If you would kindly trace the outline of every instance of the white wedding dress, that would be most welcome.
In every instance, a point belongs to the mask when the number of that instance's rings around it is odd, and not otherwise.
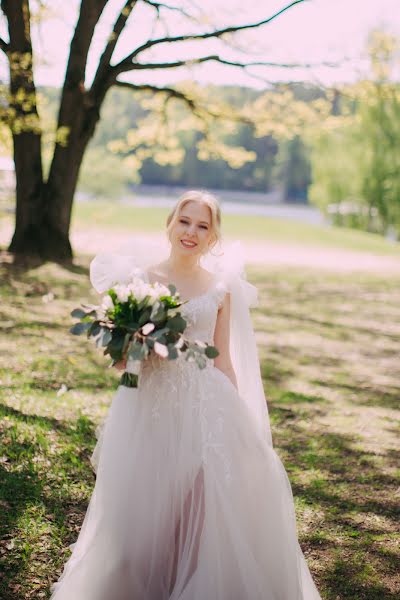
[[[52,585],[52,600],[321,600],[298,542],[292,491],[286,472],[272,445],[266,413],[260,418],[227,377],[210,362],[203,371],[183,357],[171,362],[154,356],[142,364],[138,390],[118,386],[92,457],[92,464],[97,473],[96,482],[78,539],[58,581]],[[182,307],[188,323],[187,336],[212,343],[219,304],[229,286],[228,280],[216,275],[208,292],[192,299]],[[95,258],[91,281],[103,279],[96,289],[103,291],[115,280],[127,280],[109,262]],[[255,349],[253,330],[247,348],[241,348],[242,359]],[[253,368],[259,380],[258,359],[253,357]],[[232,283],[233,314],[235,297]],[[109,277],[110,267],[114,277]]]

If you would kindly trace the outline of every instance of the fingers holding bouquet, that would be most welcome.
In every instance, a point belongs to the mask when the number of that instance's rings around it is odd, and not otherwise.
[[[200,368],[205,368],[208,359],[214,359],[218,354],[218,349],[206,343],[189,341],[184,335],[188,324],[181,313],[182,303],[174,285],[167,286],[159,283],[146,283],[141,279],[136,277],[127,285],[116,285],[108,290],[99,306],[85,305],[72,311],[70,315],[80,320],[69,330],[76,335],[86,333],[88,338],[94,338],[97,346],[104,348],[104,354],[111,357],[113,366],[124,372],[119,384],[137,388],[140,365],[151,353],[165,359],[174,360],[184,353],[186,359],[195,361]]]

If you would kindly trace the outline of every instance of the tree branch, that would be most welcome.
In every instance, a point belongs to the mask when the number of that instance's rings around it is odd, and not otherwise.
[[[7,53],[9,49],[9,45],[6,41],[1,38],[0,39],[0,50],[7,54]]]
[[[226,34],[256,28],[269,23],[286,11],[296,5],[304,2],[307,0],[295,0],[283,8],[282,9],[266,19],[253,23],[236,26],[231,26],[221,29],[201,34],[193,34],[174,36],[168,36],[160,38],[148,40],[147,42],[137,48],[114,67],[117,69],[122,69],[118,72],[123,72],[125,69],[121,67],[131,64],[134,59],[141,53],[150,48],[165,43],[171,43],[198,40],[202,40],[212,38],[220,38]]]
[[[116,80],[113,85],[120,87],[131,89],[135,91],[143,90],[144,91],[151,91],[156,93],[165,94],[168,96],[168,100],[173,98],[181,100],[188,105],[189,109],[198,117],[205,122],[206,115],[207,116],[217,119],[221,119],[246,124],[252,125],[253,121],[244,115],[236,114],[231,110],[225,114],[223,111],[220,112],[210,109],[210,106],[204,107],[197,103],[195,99],[187,95],[183,92],[174,88],[168,87],[160,87],[150,84],[136,84],[129,82]]]
[[[93,82],[91,92],[96,96],[98,89],[107,77],[107,75],[110,71],[110,62],[114,51],[120,36],[129,18],[132,11],[137,3],[137,0],[126,0],[125,6],[121,10],[115,23],[99,62]]]
[[[108,0],[82,0],[78,19],[70,46],[70,50],[64,84],[64,90],[68,88],[72,89],[84,83],[88,54],[96,26],[105,7]]]
[[[135,84],[130,82],[120,81],[115,81],[114,85],[118,87],[122,87],[138,91],[138,90],[151,91],[158,93],[162,93],[166,94],[170,98],[174,98],[179,99],[183,101],[188,105],[191,110],[195,111],[198,107],[194,100],[182,92],[173,88],[169,87],[159,87],[154,85],[148,84]]]
[[[150,0],[142,0],[142,2],[154,8],[159,15],[161,9],[164,9],[176,12],[178,12],[187,18],[193,21],[197,22],[196,18],[192,15],[180,7],[167,4]]]
[[[228,60],[216,55],[207,56],[184,60],[164,63],[133,63],[123,68],[117,66],[113,68],[117,74],[134,70],[151,70],[177,68],[185,66],[191,66],[207,62],[214,61],[225,65],[237,67],[245,69],[249,67],[259,66],[279,68],[289,69],[298,68],[305,68],[309,69],[324,66],[334,67],[339,64],[326,62],[318,63],[281,63],[266,61],[259,61],[243,62]]]

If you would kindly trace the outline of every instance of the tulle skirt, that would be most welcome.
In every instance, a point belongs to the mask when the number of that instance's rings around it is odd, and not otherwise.
[[[114,397],[92,457],[92,464],[97,473],[96,482],[78,539],[58,581],[53,584],[51,600],[320,600],[298,541],[292,491],[286,472],[274,448],[257,434],[246,407],[230,380],[219,370],[211,365],[201,371],[195,364],[180,359],[176,361],[160,361],[155,369],[151,362],[143,368],[138,389],[119,387]]]

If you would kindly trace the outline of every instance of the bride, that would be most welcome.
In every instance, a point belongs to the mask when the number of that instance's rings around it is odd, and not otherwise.
[[[167,224],[170,252],[166,260],[138,269],[137,257],[100,254],[91,262],[91,281],[98,292],[103,292],[117,282],[127,282],[134,272],[148,282],[174,283],[185,303],[181,309],[189,326],[184,334],[192,339],[213,343],[220,354],[203,369],[181,357],[172,361],[152,354],[141,364],[138,388],[118,387],[92,456],[92,465],[96,472],[96,482],[80,533],[58,581],[52,585],[52,600],[321,600],[298,542],[292,491],[286,472],[272,445],[267,409],[261,381],[257,351],[248,306],[255,301],[256,289],[244,280],[238,256],[228,252],[213,257],[210,251],[220,239],[220,209],[215,198],[206,192],[192,191],[182,196],[168,217]],[[115,366],[123,370],[127,364],[122,361]]]

